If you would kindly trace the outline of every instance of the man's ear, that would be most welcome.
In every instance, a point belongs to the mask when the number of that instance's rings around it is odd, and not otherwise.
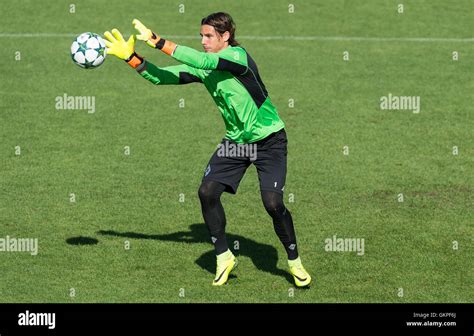
[[[225,42],[229,42],[230,37],[230,33],[227,31],[222,34],[222,38],[223,38]]]

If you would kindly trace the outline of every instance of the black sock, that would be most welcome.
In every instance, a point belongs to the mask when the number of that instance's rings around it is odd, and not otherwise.
[[[274,229],[285,249],[289,260],[293,260],[298,258],[298,253],[296,241],[296,237],[292,218],[290,213],[283,203],[283,195],[275,192],[267,191],[262,191],[261,194],[264,205],[266,210],[273,220]]]
[[[203,182],[200,187],[198,192],[200,200],[204,220],[211,236],[211,240],[214,245],[216,255],[220,254],[228,250],[228,246],[225,232],[226,220],[224,210],[220,200],[221,195],[225,189],[225,185],[216,181],[209,180]]]

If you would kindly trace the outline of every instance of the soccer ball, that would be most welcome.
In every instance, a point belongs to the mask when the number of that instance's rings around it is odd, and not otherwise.
[[[106,55],[106,48],[104,40],[97,34],[89,32],[87,32],[78,36],[74,41],[71,46],[71,56],[74,62],[79,66],[83,68],[95,68],[99,66],[104,62]]]

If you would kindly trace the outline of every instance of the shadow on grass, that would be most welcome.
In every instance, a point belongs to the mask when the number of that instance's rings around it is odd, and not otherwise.
[[[275,275],[284,277],[289,283],[293,283],[293,279],[288,272],[277,267],[278,255],[276,248],[270,245],[260,243],[242,236],[227,233],[227,239],[231,247],[238,242],[240,248],[234,252],[237,256],[242,255],[250,258],[256,267],[260,270]],[[139,239],[147,239],[165,241],[189,243],[209,243],[209,234],[206,225],[203,223],[189,225],[189,231],[181,231],[169,234],[159,235],[153,235],[130,232],[120,232],[109,230],[104,230],[98,231],[98,234],[112,236]],[[196,264],[211,273],[215,273],[215,266],[216,260],[214,250],[205,253],[196,260]]]
[[[85,245],[96,245],[98,242],[98,240],[94,238],[88,237],[79,236],[77,237],[73,237],[66,239],[66,243],[70,245],[78,245],[76,246]]]

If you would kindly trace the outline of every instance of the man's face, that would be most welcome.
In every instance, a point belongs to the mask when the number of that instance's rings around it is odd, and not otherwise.
[[[216,53],[228,46],[228,42],[229,34],[230,33],[226,32],[222,35],[217,32],[213,26],[207,25],[202,25],[201,27],[200,34],[202,38],[201,42],[205,52],[212,53]]]

